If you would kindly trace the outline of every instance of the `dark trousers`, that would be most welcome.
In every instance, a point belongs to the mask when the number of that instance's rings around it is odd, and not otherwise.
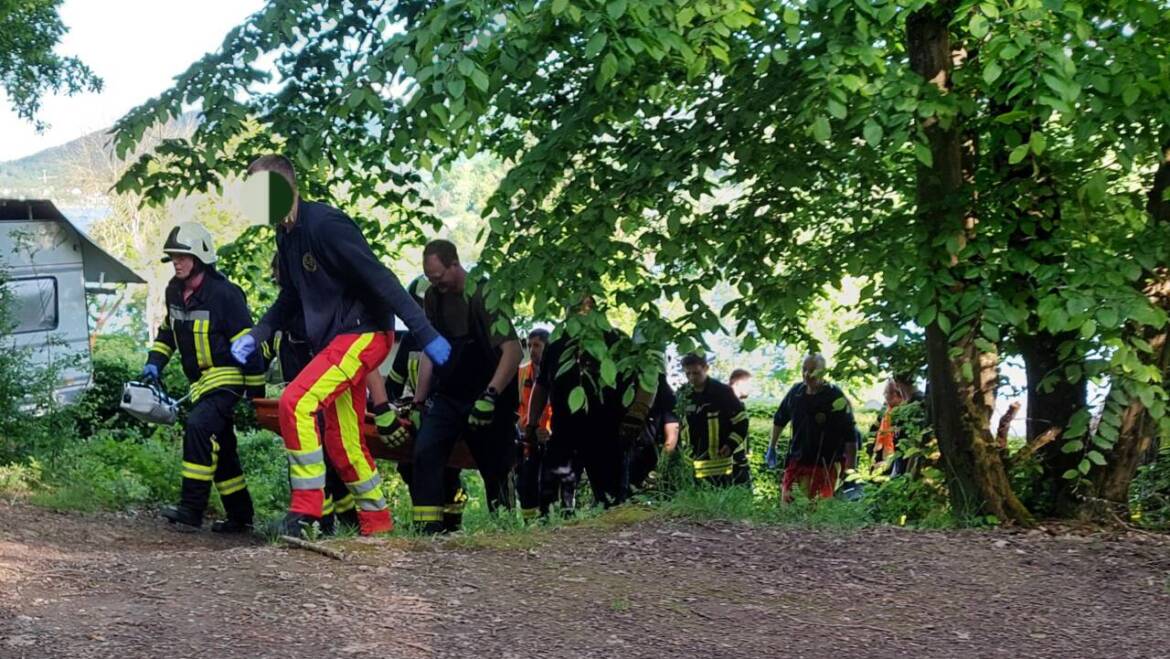
[[[247,489],[242,468],[237,451],[237,441],[234,429],[234,409],[241,393],[230,389],[219,389],[204,395],[194,405],[189,413],[184,436],[180,506],[200,516],[205,512],[213,482],[219,492],[226,513],[229,519],[251,522],[253,515],[253,505]]]
[[[745,485],[750,486],[752,482],[750,470],[749,466],[745,463],[736,462],[731,475],[721,475],[698,479],[700,483],[704,483],[716,487],[727,487],[739,485]]]
[[[460,469],[452,467],[446,467],[443,473],[444,501],[442,519],[444,531],[453,532],[460,528],[467,496],[463,483]],[[410,488],[413,476],[413,464],[406,462],[399,462],[397,466],[397,471],[405,484]]]
[[[427,532],[443,531],[444,495],[444,470],[456,441],[462,437],[466,438],[472,456],[483,479],[489,511],[512,507],[511,472],[515,439],[515,410],[497,409],[496,417],[491,424],[483,428],[470,429],[467,418],[475,401],[462,402],[443,395],[435,395],[430,400],[414,445],[413,463],[410,487],[414,520]]]
[[[576,466],[580,466],[588,478],[595,500],[607,508],[624,502],[628,497],[628,461],[626,451],[618,439],[618,421],[605,418],[587,417],[575,422],[566,429],[558,429],[554,434],[554,439],[564,439],[566,447],[571,452]],[[557,431],[562,437],[556,436]]]
[[[568,439],[553,435],[544,447],[540,465],[540,506],[542,515],[547,515],[552,504],[559,501],[562,515],[570,515],[575,511],[577,490],[582,468]]]

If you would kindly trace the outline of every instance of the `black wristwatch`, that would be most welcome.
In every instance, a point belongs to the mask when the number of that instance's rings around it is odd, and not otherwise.
[[[499,393],[493,386],[489,385],[486,389],[484,393],[488,395],[493,398],[498,397]]]

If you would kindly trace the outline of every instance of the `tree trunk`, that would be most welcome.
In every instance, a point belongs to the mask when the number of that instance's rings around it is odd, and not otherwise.
[[[977,322],[964,338],[952,339],[936,320],[925,329],[933,423],[938,440],[952,505],[959,516],[982,513],[994,515],[1004,522],[1030,523],[1031,517],[1012,491],[1000,452],[996,449],[990,427],[991,413],[994,403],[996,354],[981,352],[974,344]],[[930,167],[920,165],[917,172],[916,211],[925,236],[956,234],[961,237],[974,230],[971,220],[972,201],[970,187],[964,184],[964,138],[958,120],[945,127],[934,116],[921,124],[929,142],[933,163]],[[916,11],[907,21],[907,46],[912,69],[945,95],[951,88],[952,49],[948,28],[954,12],[954,2],[944,2]],[[953,269],[955,260],[932,256],[935,269]],[[966,285],[959,283],[957,293]]]
[[[1062,370],[1069,362],[1060,358],[1059,350],[1060,344],[1077,338],[1076,333],[1064,333],[1057,335],[1041,331],[1034,334],[1017,336],[1016,343],[1024,360],[1027,382],[1027,404],[1026,435],[1029,442],[1053,428],[1066,428],[1072,415],[1087,404],[1087,384],[1085,379],[1071,383]],[[1044,512],[1059,516],[1066,516],[1075,512],[1076,501],[1073,489],[1075,482],[1062,478],[1065,471],[1075,468],[1081,457],[1077,454],[1066,454],[1061,449],[1063,442],[1053,441],[1039,451],[1045,485]],[[1059,374],[1048,388],[1041,388],[1041,382],[1055,372]]]
[[[1141,401],[1134,397],[1122,413],[1120,433],[1114,447],[1106,457],[1106,465],[1093,473],[1092,495],[1082,510],[1084,516],[1097,519],[1118,516],[1127,518],[1130,485],[1137,469],[1155,445],[1159,430],[1157,421]],[[1163,195],[1170,186],[1170,143],[1163,150],[1163,160],[1156,174],[1150,192],[1147,208],[1156,226],[1166,230],[1170,225],[1170,202],[1163,200]],[[1163,328],[1152,329],[1131,325],[1131,331],[1147,341],[1153,349],[1149,364],[1156,366],[1162,375],[1163,387],[1170,379],[1170,330]],[[1152,271],[1147,271],[1142,280],[1142,290],[1154,306],[1170,313],[1170,268],[1163,264]]]

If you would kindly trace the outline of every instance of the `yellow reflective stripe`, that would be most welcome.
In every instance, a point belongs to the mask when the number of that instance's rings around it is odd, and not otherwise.
[[[212,362],[209,338],[208,334],[210,321],[208,320],[194,320],[192,323],[193,339],[196,356],[197,365],[201,368],[208,368],[212,366]]]
[[[393,382],[397,384],[402,384],[405,380],[404,376],[395,370],[391,370],[388,375],[388,378]]]
[[[412,391],[417,390],[419,380],[420,356],[420,352],[412,352],[408,357],[408,378],[407,383]]]
[[[416,522],[442,521],[443,515],[443,508],[440,506],[414,506],[412,510],[413,514],[413,520]]]
[[[193,401],[197,401],[202,396],[216,388],[227,386],[241,386],[245,384],[245,377],[239,368],[227,366],[209,368],[203,371],[199,380],[192,384],[190,389]]]
[[[161,341],[156,341],[151,345],[150,351],[159,353],[169,358],[174,353],[174,348],[171,346]]]
[[[242,330],[230,338],[230,341],[233,342],[247,334],[251,332],[253,328],[247,328]]]
[[[748,420],[748,415],[746,411],[742,411],[731,418],[731,423],[737,423]]]
[[[534,519],[539,517],[540,512],[538,508],[523,508],[521,510],[522,518],[526,520]]]
[[[245,477],[242,475],[236,477],[215,483],[216,488],[221,496],[229,495],[242,490],[246,487]]]
[[[355,504],[355,500],[353,494],[346,494],[345,496],[340,498],[335,501],[335,511],[339,513],[347,512],[353,510]]]
[[[214,476],[215,469],[215,465],[203,465],[186,461],[182,461],[181,477],[204,481],[212,481]]]
[[[322,516],[333,514],[335,511],[335,505],[334,501],[332,497],[326,496],[323,502],[322,509]]]
[[[706,460],[695,460],[693,463],[695,477],[702,478],[719,475],[730,475],[733,471],[734,464],[731,457]]]
[[[245,386],[263,386],[265,383],[265,374],[244,374],[244,382]]]
[[[336,398],[334,402],[342,447],[356,474],[356,480],[352,483],[346,483],[349,490],[360,498],[371,499],[381,496],[380,490],[374,493],[370,492],[381,484],[381,479],[376,470],[367,461],[362,446],[362,433],[361,422],[357,415],[351,391],[347,389]]]
[[[362,366],[359,355],[367,348],[374,338],[374,333],[370,332],[359,335],[358,337],[342,357],[338,366],[345,376],[347,380],[352,378],[361,370]]]

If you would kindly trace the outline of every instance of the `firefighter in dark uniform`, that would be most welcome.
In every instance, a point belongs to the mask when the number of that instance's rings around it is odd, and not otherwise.
[[[300,309],[313,358],[281,394],[279,409],[281,431],[290,463],[291,492],[289,510],[279,531],[297,537],[323,516],[326,471],[317,415],[324,412],[324,447],[356,501],[359,531],[363,536],[391,531],[393,523],[376,466],[360,430],[366,411],[367,375],[384,361],[392,345],[395,314],[418,335],[425,352],[441,364],[449,357],[450,346],[434,329],[394,275],[374,255],[356,223],[335,207],[298,198],[295,171],[290,160],[278,155],[261,156],[249,166],[249,174],[266,177],[273,200],[291,199],[288,209],[274,210],[281,288],[278,297],[253,330],[232,342],[232,357],[243,363]]]
[[[559,481],[562,492],[574,486],[579,466],[586,472],[595,499],[607,508],[621,503],[628,497],[628,461],[626,450],[629,434],[622,431],[627,411],[621,400],[626,383],[619,382],[616,387],[600,387],[600,362],[586,351],[578,339],[562,333],[545,351],[529,405],[535,410],[550,402],[552,409],[552,431],[545,447],[544,472],[550,485]],[[575,411],[570,404],[570,393],[581,386],[586,394],[584,404]],[[522,441],[539,434],[531,417],[522,434]],[[607,348],[612,347],[622,336],[611,330],[604,337]],[[577,309],[584,314],[593,309],[594,301],[588,296]],[[572,514],[571,502],[562,501],[562,514]]]
[[[680,437],[688,448],[697,482],[721,486],[751,484],[751,477],[747,457],[747,443],[749,420],[743,404],[730,386],[709,377],[707,363],[704,357],[688,353],[681,362],[689,383],[678,393],[682,407]]]
[[[242,396],[263,392],[264,366],[258,358],[241,367],[230,355],[231,340],[251,330],[253,320],[242,291],[215,269],[216,256],[210,233],[199,223],[181,223],[170,232],[162,250],[176,271],[165,292],[167,315],[148,354],[142,378],[156,381],[173,353],[178,349],[184,374],[190,381],[191,407],[184,432],[180,505],[166,508],[161,514],[179,529],[200,529],[213,483],[219,493],[227,518],[213,523],[213,532],[244,532],[252,526],[253,506],[238,456],[234,426],[234,408]]]
[[[386,397],[385,401],[375,401],[372,408],[380,437],[391,447],[398,446],[408,438],[417,436],[417,430],[421,426],[423,406],[412,404],[407,396],[417,391],[422,353],[421,348],[410,331],[405,331],[397,340],[397,350],[392,359],[390,369],[382,384]],[[445,531],[451,532],[460,528],[468,495],[463,485],[460,468],[444,467],[443,478],[444,488],[443,523]],[[424,305],[425,294],[430,283],[421,275],[408,283],[407,290],[420,306]],[[412,462],[405,461],[397,463],[397,470],[404,482],[409,488],[413,473]],[[372,381],[371,392],[378,392],[378,387]],[[397,406],[392,403],[405,401],[403,405]]]
[[[413,402],[427,406],[414,447],[411,492],[415,524],[425,533],[442,533],[444,493],[443,471],[457,438],[465,437],[484,482],[488,509],[511,508],[510,476],[514,454],[516,412],[519,399],[515,378],[521,355],[520,344],[510,320],[486,309],[483,284],[470,295],[466,289],[466,271],[461,266],[455,246],[447,240],[435,240],[427,244],[423,253],[424,272],[431,285],[424,296],[427,316],[440,332],[452,340],[452,356],[447,366],[436,365],[425,353],[420,364],[418,389]]]

